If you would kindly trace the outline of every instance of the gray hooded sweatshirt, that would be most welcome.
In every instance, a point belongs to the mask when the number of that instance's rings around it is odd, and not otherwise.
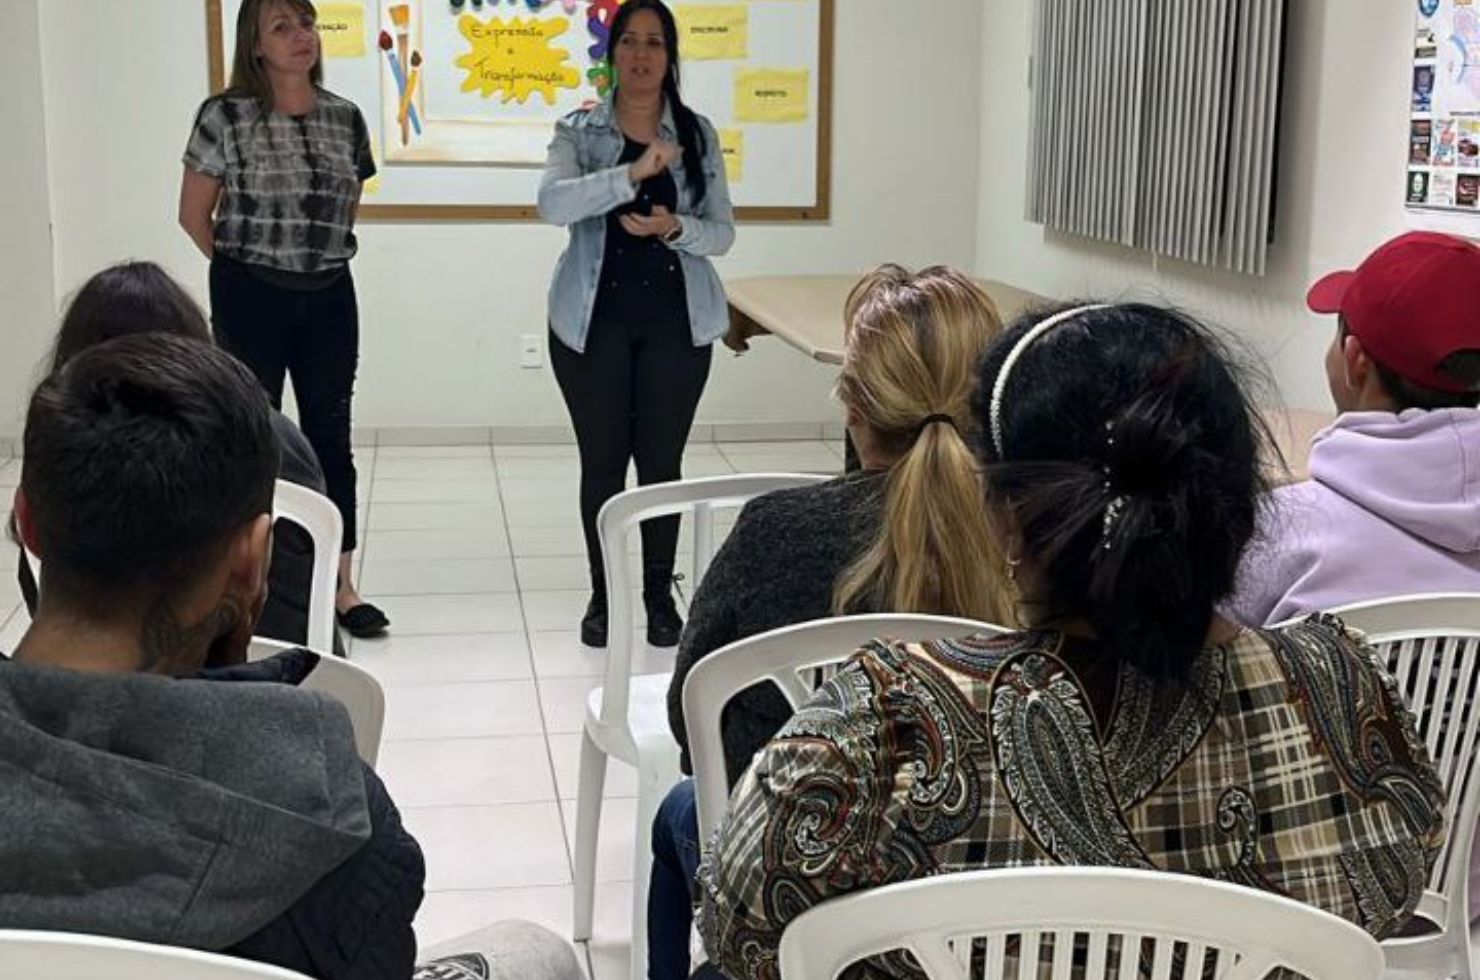
[[[365,787],[348,717],[341,706],[322,695],[277,684],[179,680],[147,675],[85,673],[0,660],[0,926],[84,932],[208,950],[226,950],[285,912],[310,887],[364,845],[372,832]]]

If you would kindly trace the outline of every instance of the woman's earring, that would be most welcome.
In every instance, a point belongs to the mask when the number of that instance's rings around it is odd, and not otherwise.
[[[1008,581],[1015,584],[1017,580],[1017,569],[1021,562],[1020,558],[1009,557],[1006,561],[1006,573]]]

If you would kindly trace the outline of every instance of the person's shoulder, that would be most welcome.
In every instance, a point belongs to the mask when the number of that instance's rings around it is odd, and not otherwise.
[[[357,115],[360,111],[359,106],[353,100],[327,89],[321,87],[317,89],[318,105],[337,111],[353,112]]]
[[[775,490],[751,499],[741,510],[732,533],[736,540],[750,546],[769,548],[781,537],[793,545],[819,535],[832,536],[841,535],[853,522],[853,516],[859,506],[859,491],[849,476],[836,479]]]
[[[831,693],[818,706],[824,714],[863,715],[883,719],[900,713],[914,717],[922,700],[938,704],[981,704],[987,701],[1005,667],[1027,673],[1029,687],[1036,683],[1042,696],[1081,696],[1079,687],[1055,653],[1054,633],[972,634],[926,641],[884,636],[865,642],[846,658],[830,685]],[[1069,677],[1069,685],[1049,683],[1055,677]]]
[[[603,103],[593,103],[573,110],[560,117],[556,123],[557,130],[580,131],[599,123],[610,116],[610,110],[605,108]]]
[[[1323,689],[1332,684],[1387,687],[1392,681],[1379,653],[1367,642],[1365,635],[1330,613],[1315,613],[1283,625],[1245,630],[1231,647],[1230,664],[1238,667],[1238,673],[1251,677],[1277,673],[1281,681],[1296,690]]]
[[[249,96],[227,90],[210,96],[201,103],[196,114],[196,126],[207,124],[225,128],[237,123],[253,118],[260,113],[260,107],[255,99]]]
[[[325,117],[350,126],[355,129],[369,131],[358,103],[326,89],[319,88],[317,108]]]
[[[1431,833],[1442,814],[1443,793],[1427,751],[1418,738],[1414,718],[1381,654],[1362,633],[1331,614],[1316,614],[1278,628],[1245,632],[1244,655],[1230,672],[1239,688],[1237,702],[1246,707],[1246,730],[1273,736],[1296,725],[1307,728],[1317,737],[1300,741],[1332,760],[1355,783],[1373,787],[1409,782],[1414,791],[1406,797],[1413,806],[1410,818],[1421,833]],[[1285,709],[1290,703],[1308,706],[1306,711],[1294,713]]]
[[[876,497],[882,484],[882,479],[871,474],[854,473],[823,481],[775,490],[757,497],[748,502],[742,510],[742,515],[755,519],[778,517],[803,517],[814,515],[821,517],[840,518],[855,507]]]
[[[706,115],[690,108],[699,126],[706,136],[717,138],[718,129]]]

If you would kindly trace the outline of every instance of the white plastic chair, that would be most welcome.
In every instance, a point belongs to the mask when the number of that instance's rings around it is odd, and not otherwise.
[[[814,693],[821,669],[839,665],[867,641],[883,637],[908,640],[930,640],[978,633],[999,634],[1008,631],[1003,627],[968,619],[918,614],[871,614],[819,619],[772,630],[731,643],[696,662],[684,681],[683,706],[695,783],[699,839],[705,850],[726,811],[729,794],[721,722],[724,708],[733,696],[758,683],[769,681],[777,686],[795,710]]]
[[[1352,627],[1362,631],[1384,657],[1417,721],[1419,735],[1429,749],[1448,795],[1445,817],[1448,834],[1417,912],[1440,928],[1436,933],[1384,941],[1389,977],[1475,979],[1470,950],[1469,870],[1480,801],[1480,710],[1476,710],[1480,678],[1480,594],[1453,593],[1404,596],[1354,604],[1331,611]]]
[[[666,697],[672,673],[632,675],[634,617],[627,548],[628,535],[647,519],[693,512],[695,521],[694,588],[712,556],[712,522],[714,509],[739,507],[752,498],[772,491],[824,482],[828,477],[812,474],[740,474],[655,484],[625,491],[608,501],[597,516],[609,602],[608,645],[603,686],[589,693],[584,720],[578,785],[574,875],[574,940],[590,940],[593,919],[598,837],[607,758],[616,758],[638,769],[638,790],[634,848],[631,977],[646,977],[646,901],[651,855],[647,842],[654,817],[665,793],[680,779],[679,750],[667,724]]]
[[[308,621],[305,647],[327,656],[333,652],[333,638],[336,627],[334,602],[337,589],[338,564],[342,540],[342,519],[337,507],[326,497],[308,488],[281,479],[276,481],[273,512],[274,521],[285,519],[303,528],[313,542],[313,568],[308,607]]]
[[[377,678],[363,667],[342,658],[320,653],[318,664],[300,686],[305,690],[320,691],[338,700],[347,710],[353,727],[356,745],[360,757],[373,768],[376,764],[384,726],[385,700],[383,688]],[[294,644],[255,636],[248,647],[248,661],[258,661],[294,648]]]
[[[83,934],[22,930],[0,930],[0,976],[12,980],[308,980],[303,974],[242,959],[186,949]]]
[[[1281,966],[1311,980],[1377,980],[1384,962],[1380,946],[1364,931],[1343,919],[1293,900],[1243,886],[1167,872],[1105,868],[1045,867],[954,873],[859,892],[817,905],[794,920],[783,933],[779,954],[780,975],[787,980],[834,980],[843,969],[868,957],[903,949],[911,952],[930,980],[993,980],[1037,977],[1134,980],[1141,978],[1195,980],[1261,980]],[[1037,953],[1037,963],[1012,963],[1024,953]],[[1129,945],[1132,956],[1116,956]]]

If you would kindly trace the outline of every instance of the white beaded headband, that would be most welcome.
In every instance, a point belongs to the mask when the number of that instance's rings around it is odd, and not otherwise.
[[[1007,355],[995,381],[990,404],[990,430],[999,462],[1005,460],[1002,426],[1002,403],[1008,379],[1017,362],[1031,344],[1052,329],[1065,323],[1086,312],[1108,308],[1108,304],[1091,304],[1064,311],[1041,321],[1028,330]]]

